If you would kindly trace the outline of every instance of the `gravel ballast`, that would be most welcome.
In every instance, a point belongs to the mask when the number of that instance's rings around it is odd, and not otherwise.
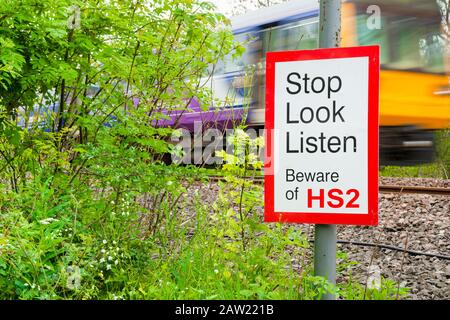
[[[387,193],[379,193],[379,225],[375,227],[357,226],[338,226],[338,240],[386,244],[409,250],[418,251],[446,256],[450,256],[450,197],[439,195]],[[450,260],[434,257],[408,254],[401,251],[392,250],[348,244],[338,244],[338,249],[347,253],[350,261],[354,261],[359,264],[352,269],[352,278],[364,285],[367,279],[369,267],[379,269],[383,277],[399,282],[401,286],[409,288],[407,299],[450,299]],[[386,178],[382,177],[379,184],[394,185],[441,187],[450,188],[450,180],[410,178]],[[190,186],[207,203],[212,203],[216,198],[218,190],[217,182],[211,182],[207,184],[196,183]],[[314,225],[297,225],[310,239],[314,239]],[[347,274],[339,274],[337,281],[341,282],[346,280]],[[263,210],[259,208],[261,215]]]

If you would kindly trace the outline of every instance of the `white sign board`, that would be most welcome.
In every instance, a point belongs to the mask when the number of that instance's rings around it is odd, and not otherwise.
[[[266,146],[267,150],[265,167],[266,173],[266,221],[347,224],[377,224],[378,181],[378,47],[366,47],[325,49],[268,53],[267,58]]]

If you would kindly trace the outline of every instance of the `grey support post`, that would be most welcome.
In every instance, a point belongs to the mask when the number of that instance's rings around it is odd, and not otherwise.
[[[331,284],[336,285],[336,248],[337,240],[336,225],[315,225],[315,231],[314,254],[314,274],[317,276],[324,276]],[[319,42],[319,48],[331,48],[340,46],[341,34],[341,0],[320,0]],[[332,294],[326,294],[321,298],[324,300],[334,300],[336,297]]]

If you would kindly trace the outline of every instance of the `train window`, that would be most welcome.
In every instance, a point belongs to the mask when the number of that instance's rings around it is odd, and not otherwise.
[[[242,56],[235,59],[233,59],[232,54],[227,55],[224,59],[217,64],[214,69],[216,75],[227,73],[239,72],[243,71],[247,67],[253,65],[255,62],[255,57],[259,52],[261,48],[260,39],[260,31],[251,32],[240,34],[235,35],[235,41],[243,43],[246,49]]]
[[[305,49],[312,49],[317,48],[318,30],[318,23],[316,18],[280,25],[264,30],[263,35],[263,52],[274,51],[294,50]]]
[[[420,52],[420,57],[425,70],[432,72],[439,73],[444,72],[444,62],[445,50],[444,39],[441,35],[437,33],[430,32],[419,40]]]
[[[394,15],[384,14],[382,18],[381,29],[369,29],[367,26],[367,15],[361,13],[357,18],[357,23],[358,41],[360,45],[367,45],[376,44],[380,45],[380,61],[383,66],[394,69],[403,70],[418,70],[428,72],[435,72],[439,73],[444,71],[443,60],[444,55],[443,48],[439,34],[439,21],[411,16],[401,15]]]
[[[231,54],[214,66],[214,71],[215,75],[219,75],[227,73],[241,72],[247,67],[255,66],[264,59],[265,53],[269,51],[282,51],[287,50],[310,49],[317,48],[318,34],[318,23],[317,18],[310,19],[279,25],[263,30],[257,30],[245,33],[235,35],[235,40],[245,44],[246,50],[241,58],[233,59]]]
[[[365,14],[361,14],[356,17],[357,29],[358,41],[359,45],[380,45],[380,63],[385,66],[389,61],[389,50],[388,33],[384,32],[386,23],[385,17],[381,17],[382,25],[381,29],[369,29],[367,26],[367,17]]]

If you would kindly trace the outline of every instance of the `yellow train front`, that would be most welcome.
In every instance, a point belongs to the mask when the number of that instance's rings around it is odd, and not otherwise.
[[[446,8],[440,8],[436,1],[428,0],[349,0],[342,3],[342,46],[380,45],[381,74],[380,95],[380,165],[413,165],[433,161],[435,154],[435,131],[450,128],[450,87],[449,82],[450,66],[450,35],[448,26],[443,18]],[[245,68],[252,67],[256,70],[253,80],[252,101],[247,122],[251,127],[262,128],[264,124],[264,58],[266,52],[317,48],[318,28],[318,0],[313,0],[293,1],[276,6],[255,11],[233,19],[232,24],[237,39],[246,42],[247,51],[241,61],[225,61],[222,71],[228,78],[233,77],[233,84],[245,82],[239,80]]]
[[[450,90],[448,72],[449,55],[450,51],[449,34],[445,35],[444,23],[440,9],[435,1],[420,0],[404,1],[359,1],[344,2],[343,9],[343,46],[374,44],[380,45],[381,72],[380,77],[380,164],[407,165],[431,162],[435,154],[434,130],[450,128]]]

